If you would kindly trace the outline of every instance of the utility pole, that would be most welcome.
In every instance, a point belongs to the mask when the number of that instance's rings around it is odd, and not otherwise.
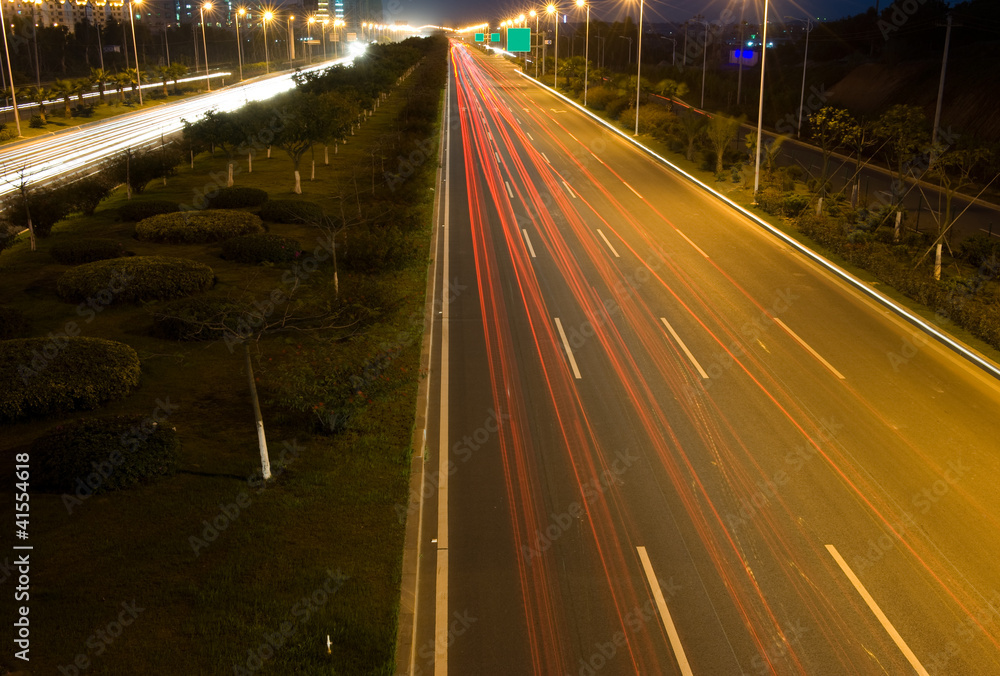
[[[811,25],[811,17],[807,21],[807,29],[802,80],[802,86],[800,98],[800,104],[798,120],[797,132],[796,134],[797,138],[801,138],[801,130],[803,117],[804,95],[806,80],[806,72],[808,56],[809,39],[812,28]]]
[[[941,112],[942,108],[944,87],[945,86],[947,63],[949,54],[950,38],[953,25],[953,16],[949,13],[947,17],[945,42],[936,108],[932,134],[932,153],[937,146]]]

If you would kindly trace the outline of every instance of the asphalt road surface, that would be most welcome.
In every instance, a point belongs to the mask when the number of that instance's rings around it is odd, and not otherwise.
[[[444,193],[432,397],[441,397],[428,437],[435,452],[427,465],[415,661],[398,670],[418,674],[665,674],[931,674],[1000,674],[1000,534],[999,382],[686,180],[661,166],[578,111],[518,75],[512,66],[455,42],[448,96]]]

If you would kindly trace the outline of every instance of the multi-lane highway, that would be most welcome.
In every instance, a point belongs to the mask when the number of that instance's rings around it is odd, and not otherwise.
[[[22,180],[36,184],[84,171],[111,155],[127,148],[144,146],[176,133],[182,129],[184,120],[194,121],[210,109],[225,111],[235,109],[250,101],[267,99],[294,87],[293,73],[287,72],[257,78],[216,91],[86,124],[49,135],[0,146],[0,197],[15,191]],[[353,55],[347,58],[328,61],[300,70],[305,73],[353,60]]]
[[[519,76],[510,65],[455,42],[449,88],[438,276],[442,302],[434,330],[431,447],[425,474],[417,630],[411,661],[398,671],[417,674],[696,674],[1000,674],[1000,491],[1000,392],[998,381],[687,180],[680,177],[556,97]]]

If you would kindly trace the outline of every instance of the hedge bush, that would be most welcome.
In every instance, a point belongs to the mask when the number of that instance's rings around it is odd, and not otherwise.
[[[222,246],[222,256],[226,259],[248,264],[253,264],[265,262],[278,263],[290,261],[297,257],[302,251],[300,243],[295,239],[272,234],[253,234],[233,238],[224,242]]]
[[[102,239],[88,239],[68,242],[56,242],[49,249],[50,256],[59,263],[66,265],[74,265],[115,258],[127,255],[121,244],[112,240]]]
[[[99,261],[81,265],[64,273],[57,283],[57,290],[60,297],[69,302],[80,302],[91,298],[104,305],[161,299],[170,299],[206,290],[213,286],[215,278],[213,270],[208,266],[188,259],[154,256],[137,256]]]
[[[0,306],[0,341],[23,336],[28,331],[29,323],[24,314],[19,310],[9,307]]]
[[[173,428],[150,419],[134,415],[83,419],[53,428],[32,444],[32,484],[40,490],[82,496],[126,489],[142,484],[148,484],[160,477],[172,475],[176,470],[177,458],[181,445],[179,437]]]
[[[98,338],[63,336],[0,341],[0,381],[5,384],[0,390],[0,420],[14,420],[31,416],[93,408],[107,401],[124,398],[138,385],[140,377],[140,362],[135,350],[125,344]]]
[[[189,341],[214,340],[222,338],[227,332],[238,333],[245,328],[247,322],[252,320],[251,314],[246,306],[224,298],[185,298],[166,303],[152,310],[153,318],[153,332],[155,336],[172,340]]]
[[[315,223],[321,221],[324,215],[322,207],[316,203],[300,200],[271,200],[264,203],[259,210],[260,217],[266,221],[278,223]]]
[[[344,268],[367,273],[373,273],[404,268],[411,260],[413,248],[406,236],[395,226],[377,226],[373,225],[356,231],[350,234],[342,252],[340,261]]]
[[[200,243],[221,241],[238,236],[263,232],[262,220],[256,215],[241,211],[219,210],[205,210],[201,211],[187,211],[154,216],[143,220],[136,224],[136,236],[141,240],[165,243]]]
[[[174,202],[166,200],[140,200],[127,202],[118,209],[118,218],[122,221],[130,221],[137,222],[158,215],[176,212],[179,211],[179,205]]]
[[[988,262],[994,261],[1000,258],[1000,244],[991,236],[987,234],[978,233],[963,241],[959,246],[959,255],[964,261],[977,268]]]
[[[216,209],[226,209],[259,206],[268,200],[268,194],[265,190],[248,187],[227,187],[219,189],[215,195],[209,199],[209,208]]]

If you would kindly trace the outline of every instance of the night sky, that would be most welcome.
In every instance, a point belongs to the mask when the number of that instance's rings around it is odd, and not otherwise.
[[[416,26],[429,24],[459,27],[489,21],[495,25],[499,21],[534,7],[540,7],[548,0],[409,0],[383,0],[386,22],[404,21]],[[746,5],[748,15],[763,11],[764,0],[646,0],[644,20],[655,21],[671,20],[684,21],[700,13],[711,20],[719,17],[726,7],[732,7],[737,15],[741,6]],[[770,19],[775,20],[787,15],[831,20],[864,12],[876,4],[876,0],[771,0],[770,5]],[[638,0],[594,0],[592,19],[614,20],[625,15],[631,7],[634,16],[638,16]],[[879,7],[886,8],[893,0],[879,0]],[[574,0],[561,0],[560,5],[569,8]],[[760,9],[752,10],[755,3]]]

